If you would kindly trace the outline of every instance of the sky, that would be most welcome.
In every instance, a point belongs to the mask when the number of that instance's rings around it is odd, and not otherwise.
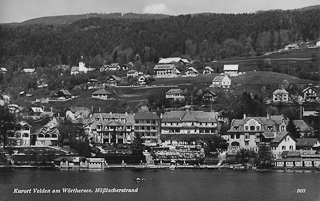
[[[305,7],[320,4],[320,0],[0,0],[0,23],[22,22],[30,19],[47,16],[66,15],[93,13],[108,13],[121,12],[126,13],[130,12],[137,13],[155,13],[175,15],[207,12],[212,13],[252,13],[260,10],[281,9],[285,10]]]

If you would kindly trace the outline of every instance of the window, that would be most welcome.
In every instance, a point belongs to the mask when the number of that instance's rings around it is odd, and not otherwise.
[[[281,131],[285,131],[285,126],[281,126]]]
[[[253,131],[255,130],[255,126],[250,126],[250,130]]]
[[[239,139],[240,138],[240,134],[236,134],[236,138]]]
[[[282,146],[282,150],[286,150],[286,146]]]
[[[258,126],[257,125],[256,130],[260,130],[260,126]]]
[[[248,130],[249,127],[247,126],[245,126],[245,130]]]
[[[293,146],[292,145],[288,148],[291,150],[293,150]]]
[[[250,137],[250,136],[247,132],[244,136],[245,139],[249,139]]]
[[[245,145],[248,146],[249,145],[249,141],[245,141]]]
[[[234,138],[234,135],[232,133],[231,138]]]

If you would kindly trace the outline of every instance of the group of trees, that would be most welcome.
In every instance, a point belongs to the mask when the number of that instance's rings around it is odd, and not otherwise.
[[[157,62],[160,57],[178,56],[185,55],[195,59],[200,59],[208,61],[220,58],[225,58],[240,55],[251,55],[281,48],[285,45],[295,41],[316,40],[319,35],[319,7],[310,10],[276,11],[271,11],[247,14],[209,14],[187,15],[147,19],[127,18],[106,19],[98,17],[78,20],[70,24],[55,25],[26,23],[17,26],[9,25],[0,25],[0,64],[15,69],[26,67],[48,67],[60,64],[76,65],[81,55],[86,56],[88,64],[93,67],[98,67],[106,62],[118,62],[122,64],[136,59],[137,53],[143,62]]]
[[[266,167],[271,166],[272,160],[273,162],[274,157],[271,151],[269,146],[264,145],[260,145],[257,153],[253,150],[241,149],[237,152],[236,159],[236,161],[242,164],[250,163],[261,167]]]

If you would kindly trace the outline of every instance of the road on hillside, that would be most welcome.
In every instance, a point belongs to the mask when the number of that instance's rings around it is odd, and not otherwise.
[[[309,61],[313,59],[311,58],[275,58],[273,59],[269,59],[272,61],[283,61],[281,60],[286,61],[286,60],[289,61]],[[221,61],[225,63],[232,62],[237,62],[252,61],[260,61],[264,59],[267,59],[265,58],[251,58],[247,59],[241,59],[235,60],[225,61]]]

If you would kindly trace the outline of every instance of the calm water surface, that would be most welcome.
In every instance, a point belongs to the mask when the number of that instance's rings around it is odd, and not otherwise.
[[[272,200],[279,201],[320,201],[320,173],[295,173],[267,172],[220,170],[160,170],[157,172],[150,172],[142,170],[116,170],[94,171],[68,171],[52,170],[30,169],[0,169],[0,201],[15,200],[58,200],[63,201],[74,200],[78,201],[83,200],[124,200],[131,201],[152,200],[156,201],[179,200],[195,200],[204,201],[209,200],[246,201],[251,200],[268,201]],[[95,193],[73,194],[68,193],[52,194],[13,194],[15,188],[22,189],[44,188],[49,190],[67,188],[79,188],[90,189],[94,192],[96,188],[119,188],[138,189],[138,193]],[[145,178],[145,182],[136,182],[132,180],[137,177]],[[297,189],[305,189],[305,193],[297,193]]]

